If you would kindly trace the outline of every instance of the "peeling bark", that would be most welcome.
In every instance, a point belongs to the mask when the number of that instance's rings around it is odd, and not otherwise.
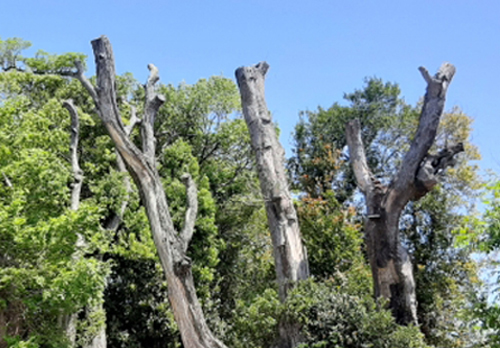
[[[419,68],[427,84],[427,89],[417,131],[409,150],[405,156],[399,171],[388,187],[381,184],[372,174],[368,166],[362,142],[359,121],[355,120],[346,124],[346,135],[351,162],[358,186],[365,197],[367,212],[365,227],[367,246],[374,282],[375,297],[383,297],[389,300],[389,305],[397,322],[401,324],[417,324],[417,305],[411,259],[406,249],[401,245],[399,237],[399,218],[406,204],[411,200],[418,200],[430,191],[438,182],[437,174],[453,164],[453,157],[464,150],[462,143],[448,147],[436,155],[427,154],[435,139],[440,119],[444,109],[446,92],[455,72],[455,66],[445,62],[433,78],[424,67]]]
[[[251,137],[252,145],[257,161],[257,166],[262,194],[265,200],[265,205],[272,238],[276,272],[279,289],[279,297],[282,302],[286,301],[287,294],[297,281],[309,278],[309,269],[306,250],[302,242],[297,216],[289,190],[284,166],[285,154],[276,134],[275,126],[266,105],[264,89],[265,76],[269,66],[265,61],[251,67],[242,67],[236,70],[236,77],[240,91],[244,115]],[[283,320],[280,324],[280,347],[295,347],[300,341],[299,328],[297,324]]]
[[[149,65],[150,75],[146,84],[146,101],[143,118],[141,123],[142,151],[131,142],[122,123],[116,100],[114,56],[109,40],[105,36],[91,42],[96,62],[97,78],[97,89],[88,81],[79,67],[74,75],[90,93],[94,100],[99,115],[136,185],[137,186],[146,210],[152,234],[168,284],[168,297],[185,347],[199,348],[226,347],[211,332],[206,323],[196,292],[191,271],[191,261],[186,253],[194,228],[197,211],[197,191],[194,182],[188,174],[183,177],[188,193],[188,207],[183,231],[179,232],[175,230],[169,211],[169,207],[155,163],[155,139],[153,129],[154,119],[159,108],[164,103],[164,97],[157,94],[154,87],[159,78],[158,71],[153,65]]]

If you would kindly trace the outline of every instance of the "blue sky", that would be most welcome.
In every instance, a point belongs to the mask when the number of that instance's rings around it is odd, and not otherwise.
[[[425,83],[417,69],[421,64],[434,73],[445,60],[457,65],[457,72],[448,93],[447,109],[457,105],[475,119],[472,142],[478,145],[483,156],[480,166],[500,172],[500,2],[492,0],[471,1],[449,0],[427,1],[346,1],[288,1],[240,0],[184,1],[118,0],[84,1],[52,0],[24,1],[2,1],[0,9],[0,38],[20,37],[33,43],[33,50],[42,49],[51,53],[82,52],[91,56],[90,40],[104,34],[108,36],[113,44],[118,72],[131,72],[142,82],[147,76],[146,64],[153,63],[160,69],[162,82],[176,84],[181,82],[194,83],[199,79],[221,74],[232,79],[237,67],[265,60],[271,65],[266,84],[267,104],[282,129],[281,141],[289,151],[292,132],[300,110],[314,110],[318,106],[329,107],[336,101],[341,101],[343,93],[362,87],[365,76],[376,76],[399,84],[407,101],[414,104],[425,92]]]

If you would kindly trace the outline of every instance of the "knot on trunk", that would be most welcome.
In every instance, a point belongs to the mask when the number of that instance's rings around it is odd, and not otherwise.
[[[456,162],[455,155],[465,150],[462,142],[458,143],[458,144],[447,146],[435,155],[427,155],[420,165],[415,180],[415,185],[416,191],[414,196],[414,200],[418,200],[433,188],[438,182],[438,175],[444,172],[447,167],[453,167]]]
[[[372,185],[373,190],[376,195],[384,195],[387,191],[387,186],[385,185],[378,179],[372,175],[371,174],[370,178]]]
[[[179,275],[184,274],[184,275],[188,274],[191,270],[191,267],[192,259],[185,255],[177,255],[181,257],[176,257],[174,265],[174,270],[177,275]]]

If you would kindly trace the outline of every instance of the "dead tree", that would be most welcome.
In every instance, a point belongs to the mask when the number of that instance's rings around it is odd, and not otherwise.
[[[73,183],[71,183],[71,210],[76,211],[79,209],[80,203],[80,196],[84,178],[82,169],[80,168],[78,156],[79,130],[79,118],[77,110],[72,100],[71,99],[64,101],[63,106],[69,111],[71,118],[71,138],[70,143],[71,163],[73,178]],[[73,314],[61,316],[62,324],[71,347],[74,347],[76,343],[76,335],[77,313],[73,313]],[[85,245],[83,235],[77,234],[76,250],[73,255],[73,259],[78,259],[82,256],[79,250]]]
[[[169,301],[185,347],[200,348],[225,348],[224,344],[214,337],[207,325],[197,297],[191,270],[191,261],[186,253],[194,231],[198,207],[196,184],[188,173],[181,177],[187,189],[187,207],[183,231],[177,231],[171,218],[166,197],[155,162],[155,139],[153,127],[157,111],[165,101],[164,97],[156,93],[155,84],[159,80],[158,69],[152,64],[148,65],[150,74],[145,86],[146,98],[141,125],[142,151],[129,138],[122,122],[116,99],[115,64],[111,45],[106,36],[92,41],[97,73],[97,84],[96,88],[84,75],[81,63],[76,62],[77,71],[72,75],[79,80],[93,98],[98,114],[125,164],[138,189],[148,217],[152,234],[167,281]]]
[[[297,216],[289,190],[284,165],[284,150],[279,142],[273,122],[265,100],[264,86],[265,76],[269,66],[265,61],[254,66],[238,68],[235,73],[240,91],[244,115],[251,137],[252,147],[256,157],[261,190],[264,199],[268,221],[271,233],[280,300],[284,302],[290,289],[298,281],[309,278],[309,269],[306,249],[302,242]],[[298,326],[285,320],[280,323],[280,347],[294,347],[300,339],[298,333]]]
[[[437,175],[453,162],[453,155],[463,151],[463,145],[460,144],[446,148],[437,155],[432,155],[428,153],[435,139],[440,119],[444,109],[446,92],[455,72],[455,66],[445,62],[433,78],[423,66],[419,68],[427,84],[427,89],[417,131],[408,151],[404,157],[399,171],[387,187],[374,178],[368,166],[361,137],[360,123],[356,120],[349,122],[346,127],[346,134],[351,164],[353,168],[358,186],[365,197],[367,213],[365,224],[365,232],[368,252],[373,276],[375,296],[386,298],[397,322],[403,324],[417,323],[417,305],[411,259],[407,251],[400,243],[399,230],[399,219],[402,211],[408,202],[420,199],[430,191],[438,182]]]

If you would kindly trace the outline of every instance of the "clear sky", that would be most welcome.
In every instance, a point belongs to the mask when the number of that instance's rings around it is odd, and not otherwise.
[[[289,150],[292,132],[300,110],[314,110],[318,106],[329,107],[336,101],[341,101],[343,93],[362,87],[364,76],[376,76],[399,84],[407,101],[414,104],[425,92],[425,83],[417,69],[422,64],[433,74],[445,60],[457,66],[457,72],[448,93],[447,109],[457,105],[475,119],[473,141],[480,149],[483,156],[482,167],[500,171],[500,0],[441,0],[427,1],[405,0],[339,1],[207,0],[201,1],[103,0],[99,1],[41,0],[0,1],[0,38],[20,37],[33,43],[33,51],[42,49],[51,53],[82,52],[92,57],[90,41],[103,34],[108,36],[113,44],[118,73],[131,72],[142,82],[147,78],[147,63],[154,63],[160,70],[162,82],[176,84],[181,82],[194,83],[199,79],[221,74],[232,79],[237,67],[265,60],[271,65],[266,82],[266,95],[269,108],[282,129],[281,142]]]

